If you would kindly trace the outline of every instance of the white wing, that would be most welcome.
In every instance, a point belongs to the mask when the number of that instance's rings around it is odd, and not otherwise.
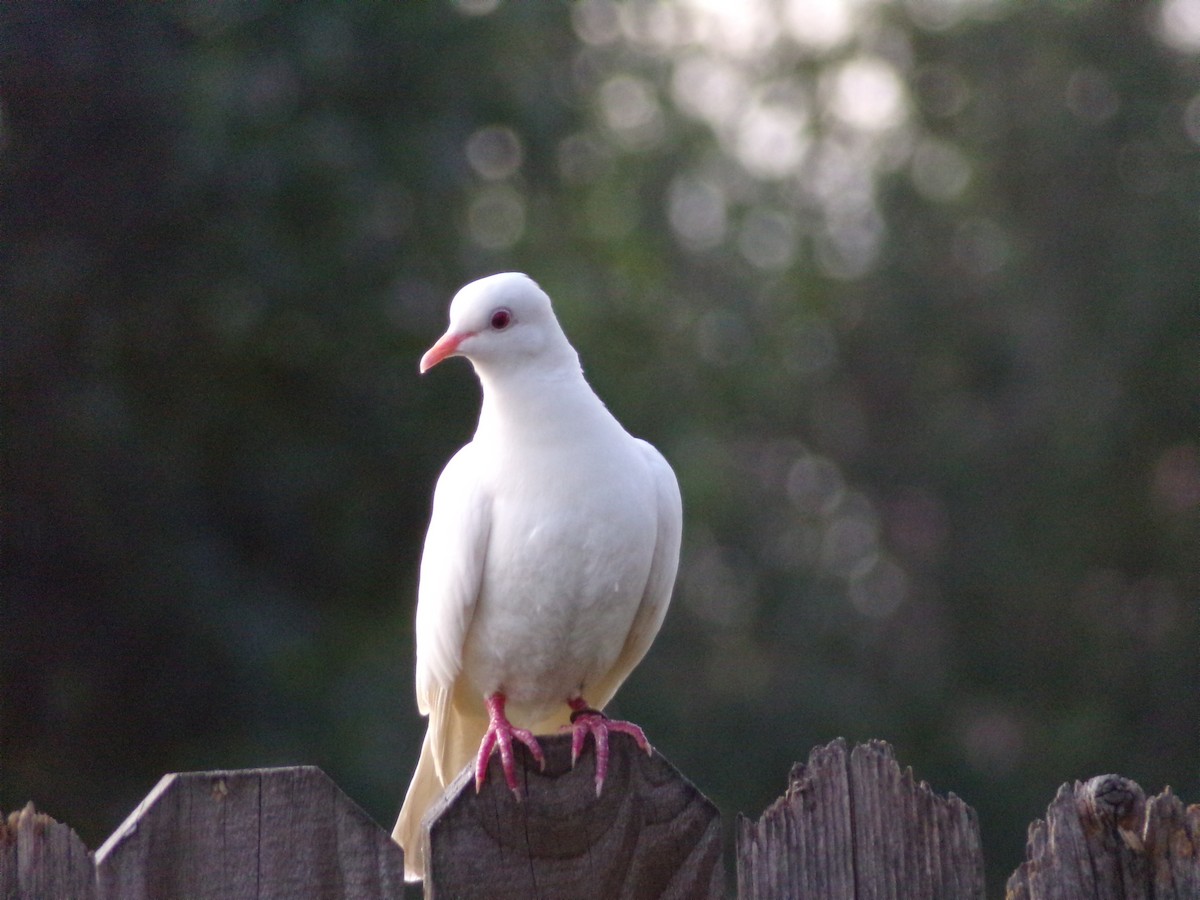
[[[643,440],[635,439],[652,474],[657,496],[658,528],[651,568],[642,599],[621,652],[609,674],[590,689],[586,699],[600,709],[604,708],[630,673],[645,655],[658,632],[667,611],[673,588],[679,561],[682,530],[682,502],[677,480],[669,464],[653,446]]]
[[[424,869],[421,820],[428,807],[467,760],[482,737],[485,722],[469,721],[453,707],[454,687],[461,671],[464,642],[479,595],[490,525],[491,500],[480,486],[474,444],[461,448],[444,468],[435,489],[432,513],[421,562],[416,619],[416,693],[420,712],[430,717],[421,756],[392,836],[405,848],[406,879],[419,879]]]
[[[444,468],[435,489],[432,513],[421,562],[416,617],[416,690],[418,706],[423,715],[445,706],[461,670],[465,639],[479,595],[491,519],[491,501],[480,484],[475,445],[470,443],[460,449]]]

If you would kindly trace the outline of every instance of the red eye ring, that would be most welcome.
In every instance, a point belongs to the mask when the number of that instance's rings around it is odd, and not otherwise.
[[[497,308],[491,315],[490,323],[492,330],[501,331],[509,327],[512,322],[513,318],[511,311],[506,308]]]

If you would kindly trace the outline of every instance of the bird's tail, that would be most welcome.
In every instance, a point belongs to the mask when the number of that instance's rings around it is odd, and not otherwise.
[[[430,806],[440,795],[444,787],[437,775],[433,754],[431,728],[426,732],[417,766],[392,835],[393,839],[404,849],[405,879],[411,881],[418,881],[423,878],[425,867],[422,818]]]
[[[446,786],[473,759],[487,728],[487,719],[461,710],[454,704],[452,691],[439,691],[431,701],[428,725],[417,766],[392,836],[405,851],[405,876],[407,880],[419,880],[424,877],[425,865],[422,820],[429,808],[441,795]]]

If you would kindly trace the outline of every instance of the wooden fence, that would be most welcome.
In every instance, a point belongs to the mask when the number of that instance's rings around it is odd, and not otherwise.
[[[100,848],[91,854],[75,833],[29,806],[0,819],[0,899],[105,900],[241,898],[393,898],[405,896],[402,852],[378,826],[316,767],[168,774]],[[604,793],[595,797],[591,753],[572,771],[567,736],[545,739],[546,769],[540,772],[522,755],[525,801],[515,803],[494,764],[479,795],[465,771],[426,819],[429,869],[424,896],[440,898],[715,898],[727,896],[719,814],[710,802],[659,754],[648,757],[623,735],[616,735]],[[890,746],[878,741],[850,749],[840,740],[813,750],[806,763],[793,766],[785,793],[755,821],[739,815],[736,825],[736,890],[738,899],[813,898],[820,900],[974,900],[985,896],[982,853],[976,813],[953,794],[942,798],[897,764]],[[1006,896],[1012,900],[1200,900],[1200,804],[1186,808],[1169,790],[1149,799],[1133,781],[1112,775],[1064,786],[1029,832],[1028,858],[1008,880]]]

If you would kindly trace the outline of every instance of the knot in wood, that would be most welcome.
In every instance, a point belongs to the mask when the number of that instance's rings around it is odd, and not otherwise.
[[[1100,820],[1128,827],[1132,818],[1145,808],[1146,796],[1136,782],[1118,775],[1097,775],[1096,778],[1088,780],[1084,786],[1084,800],[1088,812]]]
[[[1144,816],[1145,804],[1145,794],[1136,782],[1122,776],[1110,774],[1092,778],[1084,784],[1081,795],[1085,812],[1099,824],[1124,831],[1137,832]]]

